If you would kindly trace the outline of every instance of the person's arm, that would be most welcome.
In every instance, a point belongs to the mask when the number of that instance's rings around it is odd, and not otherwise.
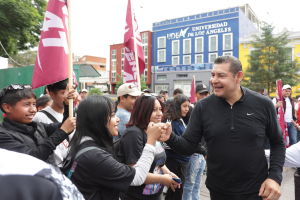
[[[35,157],[44,161],[46,161],[51,154],[53,154],[53,150],[55,150],[57,145],[59,145],[63,140],[67,138],[67,135],[63,130],[59,129],[57,134],[54,134],[47,139],[43,143],[38,146],[34,148],[27,145],[16,140],[11,136],[5,133],[0,133],[0,148],[1,148],[12,151],[26,154]]]
[[[196,148],[195,153],[197,153],[201,154],[205,157],[207,154],[206,143],[203,137],[202,139],[198,146],[197,145],[197,150]]]
[[[200,101],[198,101],[195,106],[192,112],[191,116],[189,120],[189,123],[182,137],[178,136],[174,133],[172,132],[169,139],[168,138],[169,132],[171,128],[170,127],[168,128],[166,136],[164,140],[159,140],[162,142],[166,141],[167,145],[175,152],[183,156],[188,156],[192,155],[200,142],[203,136],[203,125],[201,116],[200,111],[201,113],[202,106]]]
[[[297,143],[286,149],[286,155],[285,160],[284,167],[295,167],[299,168],[300,166],[300,142]],[[270,162],[270,150],[265,150],[265,154],[268,162]]]

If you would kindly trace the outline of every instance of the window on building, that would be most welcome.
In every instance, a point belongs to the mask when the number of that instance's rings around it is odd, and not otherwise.
[[[191,54],[191,39],[184,39],[183,42],[183,54]]]
[[[158,50],[158,61],[159,63],[164,62],[166,62],[166,50],[164,49],[162,50]]]
[[[204,43],[203,45],[203,37],[198,37],[196,38],[195,39],[195,53],[202,53],[204,48],[203,47]]]
[[[121,69],[124,70],[124,59],[122,59],[121,64]]]
[[[202,64],[203,62],[203,54],[196,54],[195,57],[195,63],[198,64]]]
[[[159,92],[163,89],[167,91],[169,91],[169,85],[167,84],[155,84],[155,93],[159,94]]]
[[[105,68],[105,66],[101,65],[100,64],[100,68]]]
[[[172,65],[179,65],[179,56],[173,56],[172,59]]]
[[[233,55],[232,51],[227,51],[229,52],[223,52],[223,55],[226,56],[232,56]]]
[[[213,36],[209,36],[209,50],[210,52],[214,51],[218,51],[218,36],[216,35],[211,35]]]
[[[148,77],[148,71],[146,67],[143,73],[143,74],[145,78],[145,82],[149,81],[148,80],[147,77],[148,79],[147,75]]]
[[[158,37],[158,46],[157,44],[158,48],[166,48],[166,37],[165,36],[163,37]]]
[[[112,62],[111,71],[116,71],[116,61],[112,61],[111,64]]]
[[[223,50],[232,50],[233,48],[233,34],[231,33],[227,33],[229,34],[223,34]]]
[[[210,53],[209,56],[209,63],[214,63],[214,62],[217,57],[217,53]]]
[[[157,80],[167,80],[167,79],[166,75],[157,75]]]
[[[112,72],[111,75],[111,82],[116,82],[116,72]]]
[[[125,55],[125,48],[122,48],[121,53],[122,51],[122,59],[124,59]]]
[[[175,40],[173,41],[172,42],[172,55],[179,55],[179,40]]]
[[[148,66],[148,58],[145,58],[145,68],[149,67]]]
[[[148,55],[148,45],[144,45],[146,46],[143,46],[144,57],[147,57]]]
[[[189,55],[185,56],[183,56],[183,64],[191,64],[191,56]]]
[[[188,77],[188,75],[186,74],[177,74],[176,77],[181,78]]]
[[[116,59],[116,50],[112,50],[112,60]]]
[[[148,44],[148,33],[146,32],[147,33],[142,33],[142,44]]]

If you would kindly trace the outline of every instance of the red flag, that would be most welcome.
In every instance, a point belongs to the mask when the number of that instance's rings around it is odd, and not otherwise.
[[[67,0],[49,0],[48,3],[43,25],[40,41],[33,74],[32,83],[33,88],[37,88],[42,86],[51,84],[68,78],[68,56],[69,52],[68,45],[68,13]]]
[[[135,31],[135,38],[137,49],[138,60],[139,68],[139,75],[140,77],[145,68],[145,63],[144,56],[140,34],[138,27],[137,21],[134,14],[134,26],[133,28],[132,20],[131,7],[130,0],[128,0],[128,4],[126,18],[126,22],[124,38],[125,53],[124,66],[124,73],[123,82],[126,83],[134,83],[138,87],[137,78],[135,54],[133,35],[133,31]]]
[[[190,103],[195,103],[196,102],[195,91],[195,82],[194,77],[192,83],[190,94],[189,100],[190,98]]]
[[[278,115],[277,113],[279,123],[283,133],[283,136],[285,140],[286,144],[286,148],[289,147],[289,139],[287,125],[284,120],[284,115],[283,106],[279,106],[281,107],[278,107]],[[282,84],[281,80],[277,80],[277,102],[279,101],[283,102],[282,93]]]

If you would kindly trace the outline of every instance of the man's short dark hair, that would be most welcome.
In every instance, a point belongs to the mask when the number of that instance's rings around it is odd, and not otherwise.
[[[129,95],[130,94],[125,94],[127,95],[121,95],[126,99],[127,99]],[[118,104],[120,101],[120,95],[118,98]]]
[[[38,109],[41,105],[41,107],[45,107],[48,102],[52,100],[50,96],[48,95],[43,95],[43,96],[37,99],[36,102],[36,106]]]
[[[176,88],[173,93],[173,95],[182,94],[183,94],[183,90],[179,88]]]
[[[51,85],[47,85],[48,90],[49,92],[51,91],[55,94],[60,90],[65,90],[67,86],[68,82],[68,79],[66,79],[55,83]]]
[[[5,112],[2,106],[5,103],[9,104],[10,106],[14,106],[20,101],[23,99],[28,99],[32,98],[36,99],[37,98],[35,93],[30,89],[23,89],[7,90],[7,88],[3,88],[0,92],[0,108],[3,113],[5,113]]]
[[[234,74],[232,75],[235,77],[238,72],[241,71],[242,71],[242,65],[240,61],[236,57],[232,56],[220,56],[215,59],[214,64],[230,63],[230,66],[229,71]]]

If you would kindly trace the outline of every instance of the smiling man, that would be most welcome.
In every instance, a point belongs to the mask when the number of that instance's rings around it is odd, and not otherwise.
[[[240,86],[243,76],[242,67],[240,61],[236,58],[232,56],[221,56],[215,60],[210,82],[214,89],[214,93],[203,99],[197,102],[190,118],[188,126],[182,137],[177,136],[169,130],[164,140],[169,139],[167,143],[171,149],[180,154],[186,156],[192,155],[204,135],[207,145],[207,164],[208,168],[206,185],[210,192],[211,200],[249,200],[263,199],[278,200],[281,194],[280,186],[282,179],[282,168],[285,157],[285,144],[274,107],[272,103],[267,97]],[[269,170],[264,151],[265,135],[269,138],[271,146],[271,160]]]

